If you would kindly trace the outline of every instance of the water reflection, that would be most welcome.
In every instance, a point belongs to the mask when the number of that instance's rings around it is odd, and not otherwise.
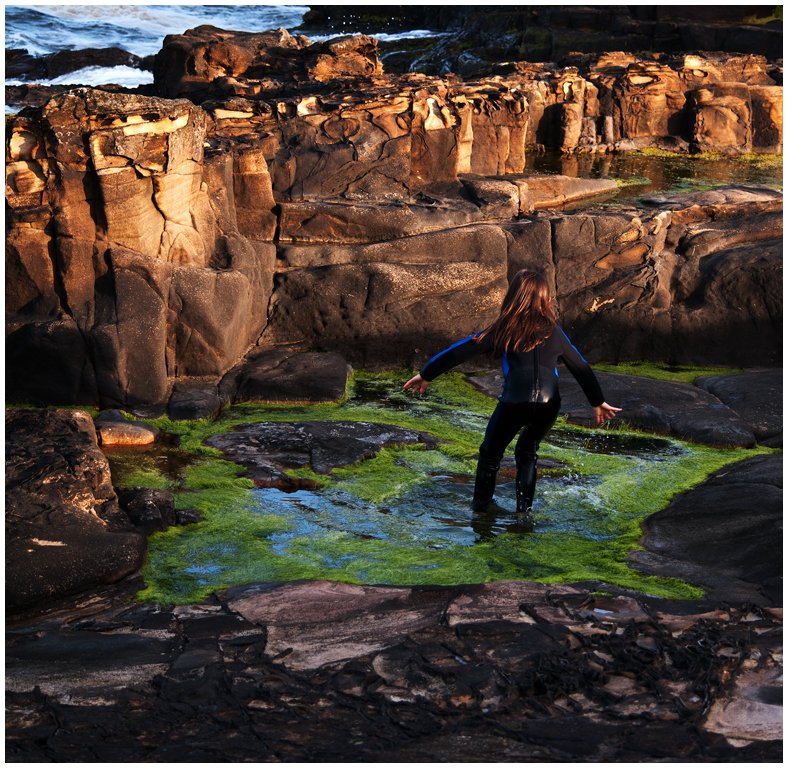
[[[608,178],[634,182],[620,189],[613,202],[632,202],[657,194],[666,194],[690,191],[735,183],[767,184],[782,187],[782,164],[767,159],[762,162],[752,162],[728,158],[713,159],[683,155],[656,156],[638,153],[592,154],[564,154],[549,151],[542,153],[527,153],[525,173],[556,174],[584,178]]]

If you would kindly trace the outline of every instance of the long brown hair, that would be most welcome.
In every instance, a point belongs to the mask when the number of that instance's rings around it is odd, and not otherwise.
[[[536,347],[550,335],[557,323],[556,315],[551,296],[548,282],[541,274],[526,270],[520,270],[514,276],[502,304],[499,316],[496,321],[476,337],[477,342],[491,335],[494,350],[500,354],[507,352],[527,352]]]

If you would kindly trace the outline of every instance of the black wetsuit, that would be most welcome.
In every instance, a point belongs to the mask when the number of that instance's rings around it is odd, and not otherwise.
[[[498,404],[490,419],[480,451],[480,457],[492,464],[499,462],[506,448],[519,430],[524,429],[514,450],[518,463],[529,461],[535,464],[537,450],[541,440],[553,424],[560,408],[558,361],[562,361],[577,380],[592,406],[601,405],[605,400],[596,377],[588,364],[560,327],[556,326],[550,336],[530,352],[505,352],[502,359],[503,385]],[[478,343],[474,340],[478,334],[473,334],[442,351],[429,360],[420,371],[422,378],[428,381],[479,354],[493,351],[490,335]]]

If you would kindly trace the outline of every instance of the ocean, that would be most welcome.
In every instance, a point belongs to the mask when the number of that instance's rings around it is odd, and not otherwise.
[[[204,24],[210,24],[224,29],[251,32],[264,31],[283,27],[291,31],[297,29],[309,5],[143,5],[128,4],[124,5],[9,5],[5,7],[5,48],[23,48],[36,57],[64,50],[117,47],[141,57],[157,53],[166,35],[181,33],[190,28]],[[153,73],[126,66],[91,67],[66,74],[54,79],[35,81],[43,85],[91,84],[96,85],[116,83],[130,88],[153,82]],[[379,40],[391,40],[406,37],[435,36],[432,31],[414,30],[399,34],[374,34]],[[310,34],[309,38],[315,42],[333,37],[335,34]],[[20,85],[29,81],[8,79],[6,85]]]

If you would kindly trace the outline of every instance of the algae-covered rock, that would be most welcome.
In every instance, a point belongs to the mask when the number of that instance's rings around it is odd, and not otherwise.
[[[385,446],[420,443],[434,445],[436,441],[429,435],[390,425],[337,421],[315,422],[306,421],[295,423],[260,423],[246,425],[230,433],[212,436],[206,440],[207,444],[223,451],[227,458],[246,467],[248,475],[263,484],[273,485],[284,480],[284,469],[308,467],[319,474],[328,474],[335,468],[354,464],[364,459],[372,458]]]

